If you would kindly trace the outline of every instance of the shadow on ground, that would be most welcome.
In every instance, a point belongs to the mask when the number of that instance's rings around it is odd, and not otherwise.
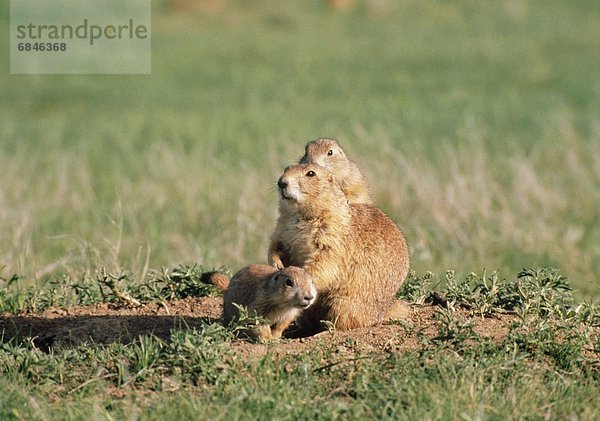
[[[125,343],[133,342],[141,335],[151,334],[163,340],[168,340],[173,330],[187,330],[201,327],[202,325],[219,322],[222,299],[218,297],[203,297],[176,301],[163,304],[153,303],[137,308],[129,308],[103,303],[87,307],[77,306],[69,308],[51,308],[41,313],[30,314],[4,315],[0,316],[0,337],[3,342],[13,341],[20,342],[32,340],[35,346],[46,353],[52,346],[76,346],[82,343],[94,343],[107,344],[116,342]]]
[[[135,308],[121,307],[113,304],[101,303],[91,306],[78,306],[67,308],[50,308],[41,313],[5,314],[0,316],[0,338],[2,342],[13,341],[19,343],[31,341],[40,351],[49,352],[52,347],[71,347],[86,343],[104,344],[133,342],[141,335],[153,335],[164,340],[169,340],[173,331],[199,329],[204,325],[219,322],[222,309],[222,297],[209,297],[190,298],[162,303],[151,303]],[[406,304],[406,314],[401,321],[348,331],[327,331],[308,337],[283,340],[275,343],[257,344],[241,340],[231,342],[232,346],[242,354],[256,357],[268,352],[279,354],[297,354],[310,351],[321,343],[342,353],[349,344],[361,352],[391,352],[407,349],[414,349],[420,346],[417,336],[422,334],[431,338],[439,333],[440,322],[438,315],[439,307],[433,305],[417,306]],[[506,335],[513,316],[497,315],[493,317],[475,318],[474,329],[480,335],[491,338],[500,339]]]

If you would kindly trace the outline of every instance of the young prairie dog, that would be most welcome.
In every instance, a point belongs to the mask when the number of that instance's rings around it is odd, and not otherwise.
[[[310,274],[301,268],[292,266],[279,270],[267,265],[251,264],[238,271],[230,280],[222,274],[212,274],[210,280],[217,288],[224,292],[223,321],[226,325],[239,316],[239,310],[234,304],[246,307],[250,316],[255,315],[268,320],[268,324],[260,325],[249,332],[250,336],[262,340],[276,339],[281,337],[282,333],[299,315],[302,311],[310,306],[315,300],[317,292]]]
[[[322,138],[309,142],[305,147],[305,155],[300,159],[299,164],[305,164],[312,163],[320,165],[330,171],[336,178],[349,203],[360,204],[371,204],[373,203],[367,181],[365,177],[356,164],[348,158],[336,140],[329,138]]]
[[[268,258],[271,265],[278,267],[296,266],[301,267],[312,274],[318,293],[315,303],[300,316],[299,322],[306,335],[319,330],[319,320],[328,320],[334,323],[337,329],[344,330],[374,325],[385,320],[395,300],[395,295],[407,276],[409,265],[409,255],[407,243],[401,230],[388,216],[375,206],[366,204],[349,204],[344,193],[332,173],[317,164],[299,164],[287,167],[278,182],[280,199],[279,204],[280,214],[271,239]]]

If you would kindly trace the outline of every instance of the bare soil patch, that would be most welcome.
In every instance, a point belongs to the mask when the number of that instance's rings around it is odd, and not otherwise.
[[[30,340],[43,351],[48,351],[53,346],[74,346],[84,343],[95,343],[106,344],[114,342],[128,343],[145,334],[152,334],[164,340],[168,340],[172,331],[198,328],[207,323],[219,323],[223,298],[210,296],[171,301],[167,303],[152,303],[134,308],[124,307],[113,304],[102,303],[90,306],[78,306],[67,308],[51,308],[39,313],[5,314],[0,317],[0,334],[4,342],[12,340],[20,342]],[[419,345],[414,332],[420,332],[429,337],[435,336],[439,330],[439,322],[436,316],[438,306],[417,306],[406,304],[402,323],[395,322],[349,331],[323,332],[313,336],[296,339],[285,339],[278,342],[266,344],[256,344],[238,340],[231,345],[243,354],[258,356],[271,352],[279,355],[303,353],[323,344],[334,348],[336,352],[347,353],[395,352],[405,349],[414,349]],[[492,317],[474,319],[474,329],[481,336],[501,340],[506,334],[513,317],[509,315],[496,315]]]

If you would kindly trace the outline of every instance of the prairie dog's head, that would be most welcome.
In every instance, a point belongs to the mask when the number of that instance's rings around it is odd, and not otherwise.
[[[312,280],[312,276],[308,272],[301,268],[293,266],[289,266],[276,272],[269,280],[269,294],[276,300],[277,304],[302,309],[309,307],[316,299],[317,292]]]
[[[300,159],[300,163],[305,164],[310,163],[314,163],[324,167],[336,175],[341,175],[348,167],[349,160],[344,152],[336,140],[329,138],[322,138],[309,142],[305,147],[305,155]]]
[[[314,164],[298,164],[289,166],[285,169],[283,174],[278,181],[278,188],[281,202],[292,204],[304,204],[308,205],[322,201],[329,197],[337,195],[343,197],[343,193],[340,189],[332,173],[320,165]]]

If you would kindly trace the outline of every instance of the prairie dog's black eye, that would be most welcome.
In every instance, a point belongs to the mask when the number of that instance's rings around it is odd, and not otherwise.
[[[293,281],[289,278],[287,278],[286,281],[286,286],[291,287],[293,286]]]
[[[329,150],[327,153],[328,156],[332,156],[333,154],[333,150]]]
[[[312,170],[311,170],[307,172],[306,175],[308,177],[312,177],[316,176],[316,173]]]

